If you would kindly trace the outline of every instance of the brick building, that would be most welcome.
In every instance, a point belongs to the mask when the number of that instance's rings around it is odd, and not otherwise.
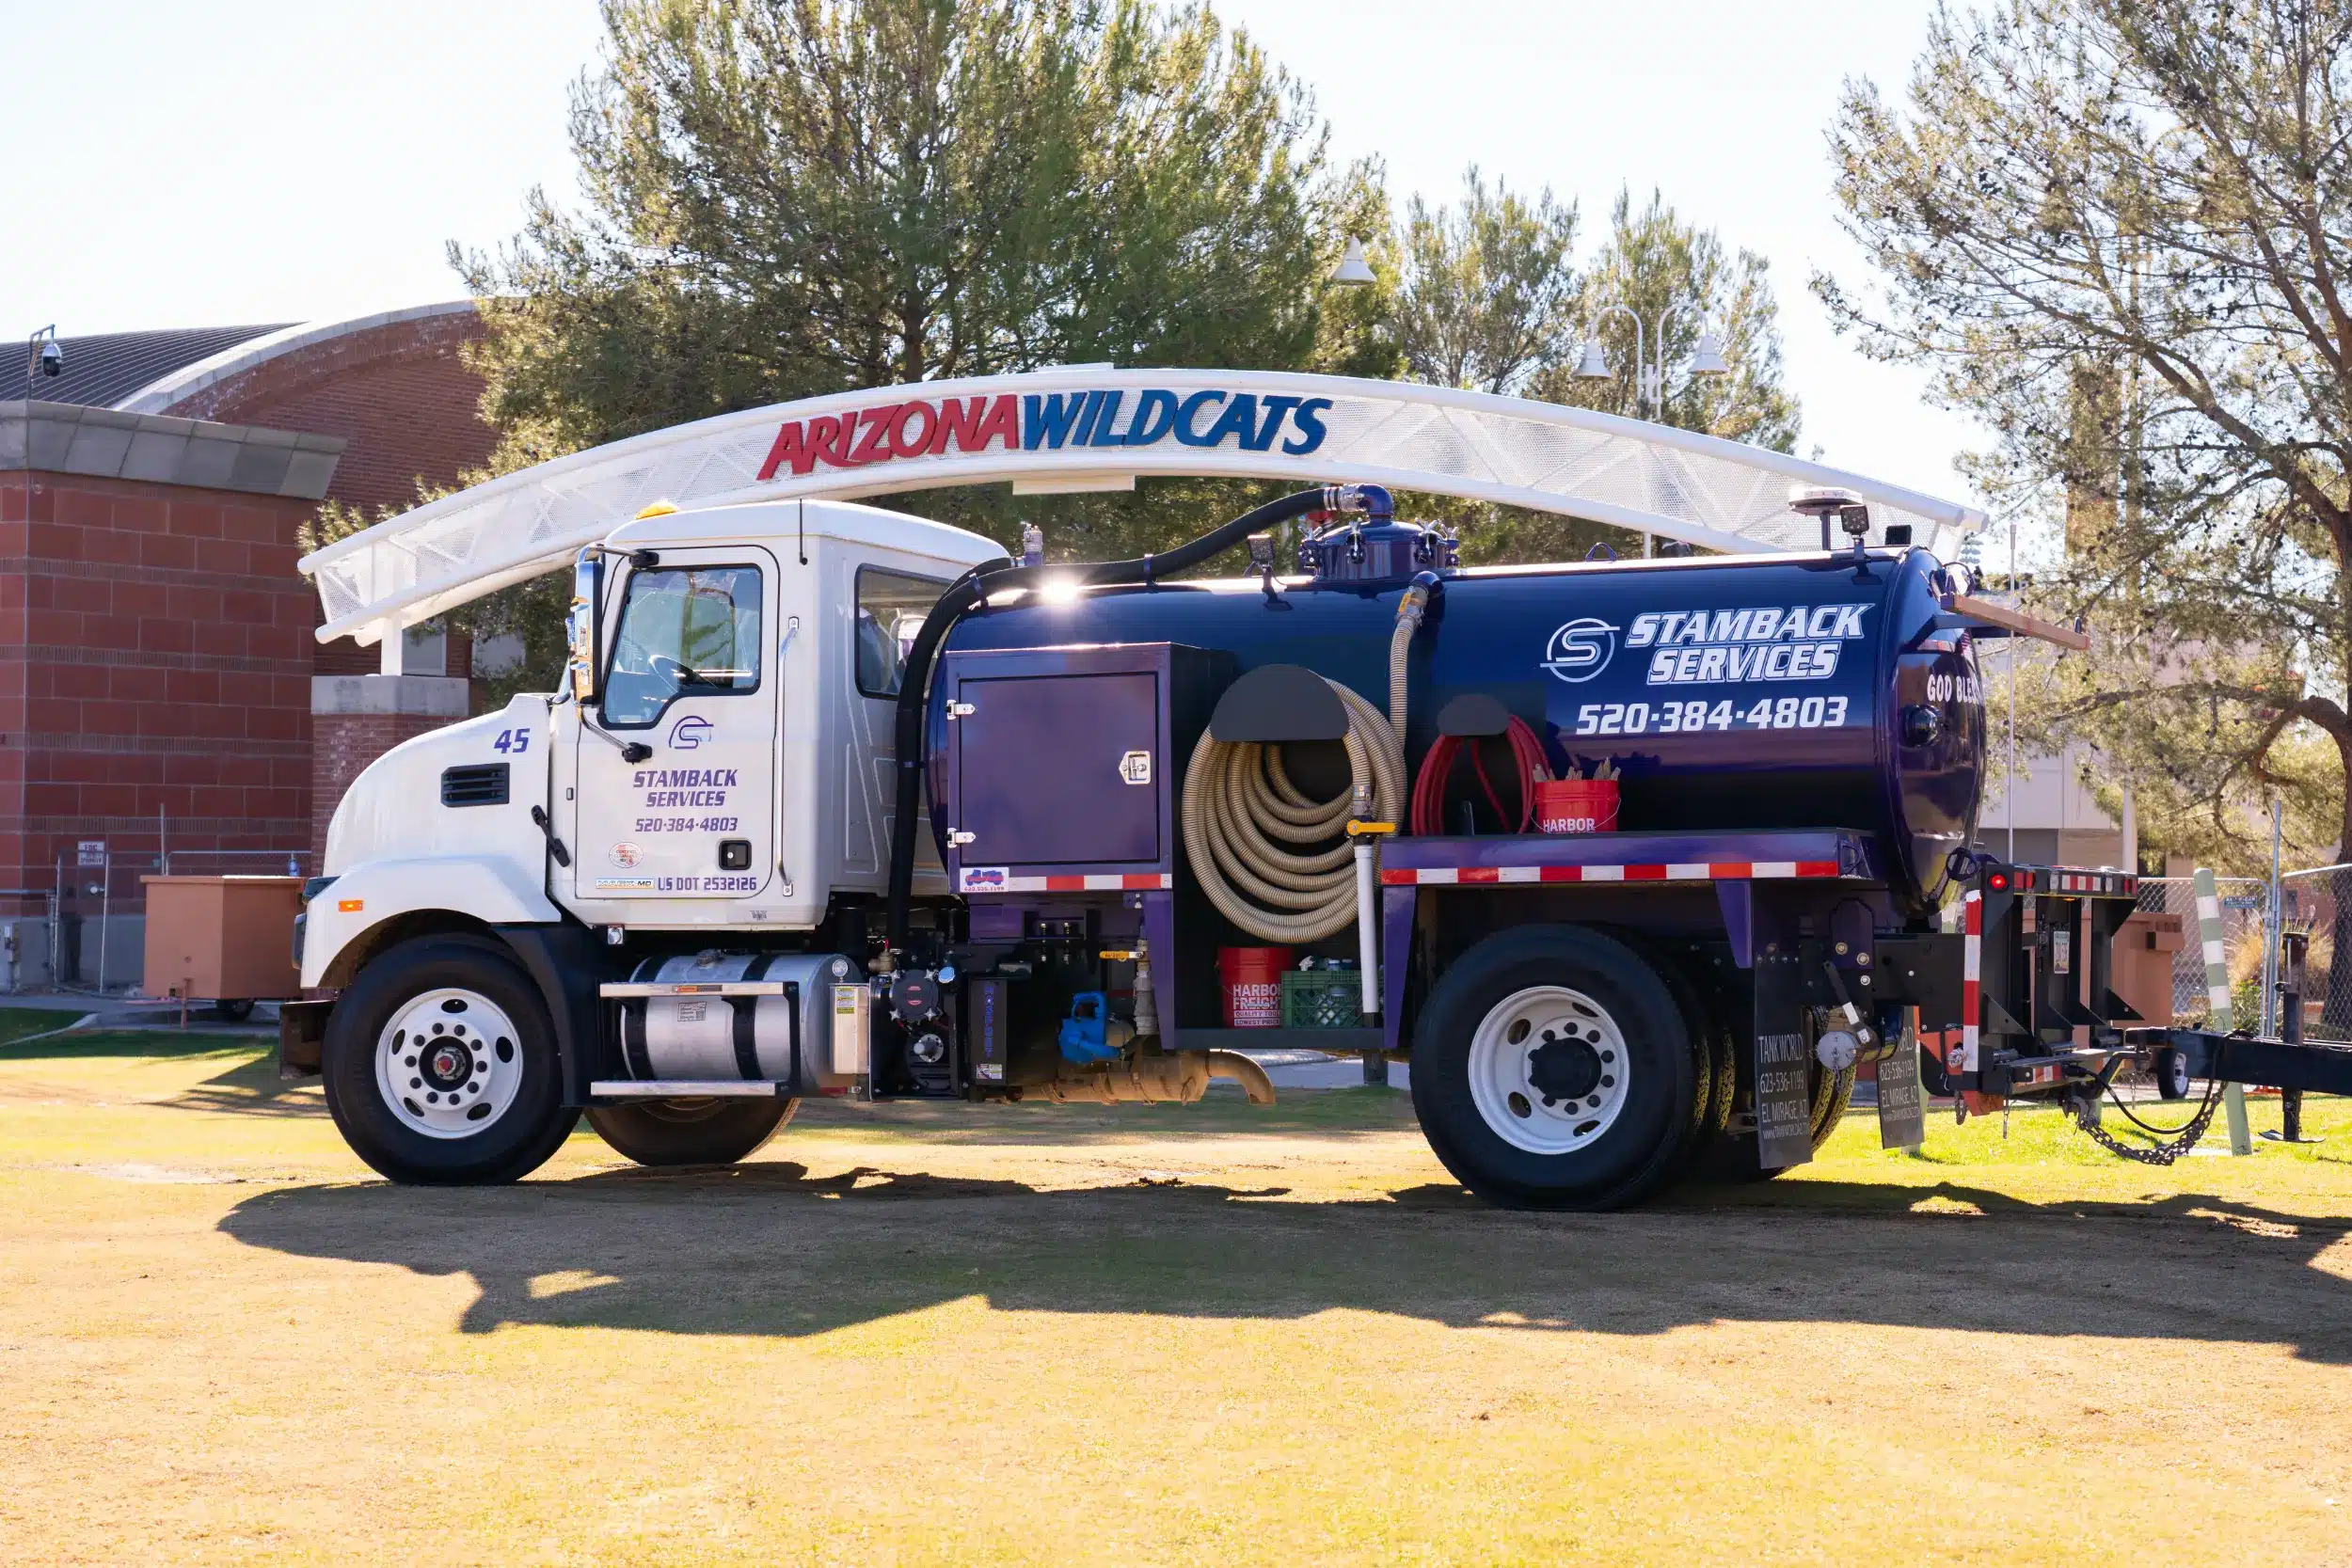
[[[168,852],[176,871],[312,869],[326,816],[351,775],[397,739],[466,713],[472,655],[462,638],[412,634],[401,677],[377,676],[378,657],[349,642],[316,643],[317,600],[295,570],[297,528],[326,496],[368,509],[407,501],[418,480],[447,484],[487,456],[495,436],[475,413],[482,388],[457,353],[481,328],[469,301],[336,323],[64,339],[65,373],[31,383],[34,400],[0,404],[0,916],[43,914],[56,889],[69,927],[80,929],[78,974],[94,980],[97,946],[108,949],[110,984],[136,976],[141,876]],[[103,844],[103,864],[80,866],[84,844]],[[46,958],[20,928],[28,969]]]

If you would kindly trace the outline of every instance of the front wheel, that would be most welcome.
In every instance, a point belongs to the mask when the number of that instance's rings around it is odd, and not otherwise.
[[[549,1158],[577,1123],[578,1110],[564,1108],[551,1021],[535,987],[501,943],[485,937],[453,935],[413,939],[371,959],[332,1008],[323,1050],[323,1079],[329,1110],[348,1144],[369,1165],[394,1181],[414,1184],[485,1184],[517,1180]]]
[[[1435,1154],[1465,1186],[1488,1200],[1513,1207],[1598,1210],[1632,1203],[1669,1177],[1704,1113],[1711,1074],[1698,1070],[1708,1053],[1693,1037],[1673,993],[1643,958],[1623,943],[1592,928],[1541,925],[1501,932],[1470,947],[1440,975],[1416,1025],[1411,1085],[1416,1113]]]
[[[799,1103],[798,1100],[713,1098],[634,1101],[593,1106],[586,1113],[591,1126],[615,1150],[638,1164],[654,1167],[735,1164],[753,1154],[790,1119]]]

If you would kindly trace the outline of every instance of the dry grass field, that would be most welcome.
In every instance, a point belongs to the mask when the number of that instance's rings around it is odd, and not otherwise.
[[[1500,1213],[1468,1200],[1426,1154],[1401,1097],[1359,1090],[1293,1096],[1266,1114],[1238,1104],[1082,1112],[814,1109],[742,1169],[662,1177],[628,1168],[584,1130],[535,1180],[500,1191],[405,1191],[376,1181],[341,1147],[314,1087],[281,1087],[253,1041],[108,1035],[0,1048],[0,1558],[11,1562],[1173,1563],[2352,1563],[2352,1115],[2315,1103],[2319,1147],[2148,1169],[2114,1162],[2041,1114],[1931,1130],[1924,1158],[1881,1154],[1867,1117],[1852,1117],[1815,1166],[1761,1187],[1682,1190],[1642,1212],[1594,1217]]]

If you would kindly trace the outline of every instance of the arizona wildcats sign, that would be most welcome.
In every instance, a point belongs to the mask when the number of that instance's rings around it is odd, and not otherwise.
[[[721,415],[551,460],[434,501],[328,546],[299,562],[322,597],[321,640],[354,635],[363,643],[567,562],[636,510],[657,501],[683,507],[812,498],[849,499],[968,483],[1111,488],[1149,477],[1235,478],[1313,485],[1359,480],[1613,524],[1724,551],[1818,548],[1818,529],[1785,507],[1789,485],[1834,485],[1862,494],[1878,524],[1913,526],[1915,540],[1949,559],[1983,514],[1748,445],[1573,407],[1427,385],[1236,369],[1082,366],[853,390]],[[1630,628],[1569,628],[1546,656],[1549,673],[1568,683],[1630,643]],[[1721,638],[1708,634],[1728,669],[1759,633]],[[1691,630],[1681,627],[1670,650],[1680,673]],[[1651,656],[1670,651],[1662,621]]]
[[[1327,435],[1323,417],[1333,405],[1332,399],[1199,389],[1184,396],[1164,388],[1141,388],[1128,406],[1126,388],[1097,388],[1069,392],[922,399],[784,421],[757,476],[764,483],[785,469],[805,476],[818,467],[855,468],[899,459],[988,451],[1025,451],[1149,447],[1171,441],[1190,448],[1218,448],[1301,456],[1317,451]]]

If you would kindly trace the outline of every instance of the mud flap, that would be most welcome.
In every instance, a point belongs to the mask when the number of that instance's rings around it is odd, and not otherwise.
[[[1805,1002],[1798,959],[1793,955],[1759,954],[1755,964],[1754,1095],[1759,1165],[1768,1170],[1808,1163],[1812,1157],[1809,1053],[1804,1024]]]
[[[1877,1112],[1883,1149],[1916,1149],[1923,1144],[1925,1101],[1921,1079],[1918,1045],[1907,1031],[1894,1051],[1876,1066]]]
[[[278,1077],[287,1081],[315,1075],[322,1071],[322,1051],[328,1017],[335,1003],[330,1000],[282,1001],[279,1006]]]

